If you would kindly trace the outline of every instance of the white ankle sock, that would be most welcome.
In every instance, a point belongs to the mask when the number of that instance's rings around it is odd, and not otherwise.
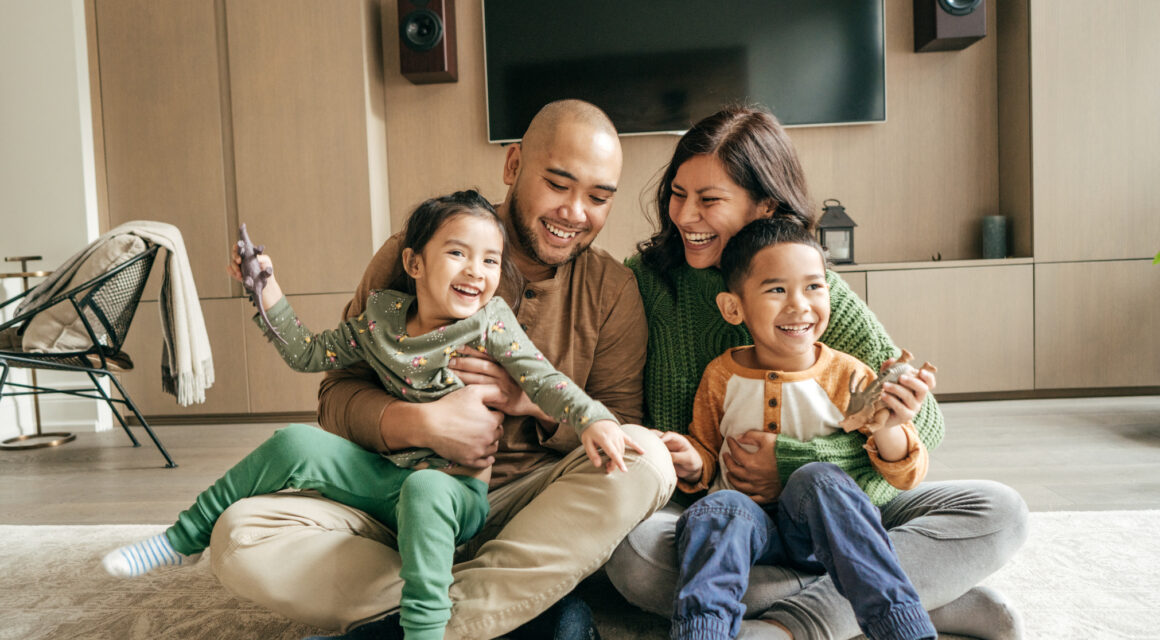
[[[135,543],[121,547],[107,554],[102,561],[103,568],[110,574],[117,577],[138,577],[162,566],[173,566],[195,563],[202,554],[185,555],[178,552],[173,548],[164,533],[157,535]]]

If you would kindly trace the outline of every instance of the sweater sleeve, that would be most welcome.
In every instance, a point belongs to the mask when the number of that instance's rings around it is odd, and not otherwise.
[[[363,351],[355,337],[355,331],[349,322],[344,322],[336,329],[314,334],[300,322],[287,299],[283,297],[266,311],[272,326],[285,339],[285,343],[270,339],[282,358],[292,369],[302,372],[318,372],[342,368],[364,360]],[[254,314],[254,322],[265,331],[266,327],[260,314]]]
[[[820,341],[833,349],[853,355],[877,372],[884,361],[901,354],[873,313],[836,272],[827,271],[827,279],[831,300],[831,315],[829,324]],[[944,420],[933,394],[928,394],[913,422],[919,439],[927,450],[932,450],[940,444],[944,434]]]
[[[527,394],[530,400],[560,424],[570,424],[579,435],[590,423],[600,420],[619,421],[604,405],[593,399],[573,381],[550,364],[542,355],[521,328],[516,316],[501,298],[495,297],[488,306],[489,317],[493,318],[486,329],[486,350],[512,377]]]
[[[929,465],[929,455],[927,449],[919,439],[913,423],[907,422],[901,426],[906,437],[908,452],[906,456],[896,461],[885,461],[879,455],[874,436],[870,435],[865,446],[872,465],[891,486],[903,490],[907,490],[915,487],[925,478]]]
[[[380,427],[381,417],[389,405],[400,400],[386,391],[374,370],[368,364],[354,364],[349,367],[327,372],[319,387],[317,420],[322,428],[373,451],[387,451]],[[372,290],[389,288],[401,269],[402,233],[390,237],[371,260],[352,298],[344,310],[343,319],[354,318],[361,314]]]
[[[685,493],[693,493],[707,489],[717,474],[718,458],[723,442],[720,426],[724,410],[724,389],[729,373],[715,361],[707,366],[695,396],[692,421],[688,428],[688,439],[702,459],[702,473],[700,481],[695,484],[682,480],[678,480],[678,488]]]

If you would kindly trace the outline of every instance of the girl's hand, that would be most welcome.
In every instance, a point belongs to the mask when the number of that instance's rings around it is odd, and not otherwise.
[[[691,443],[685,436],[674,432],[653,429],[652,431],[666,447],[670,453],[676,474],[679,479],[692,484],[698,484],[701,480],[703,468],[703,460]]]
[[[283,297],[283,292],[272,274],[267,280],[262,292],[262,301],[263,309],[269,309]],[[227,272],[232,279],[240,283],[243,279],[240,267],[242,260],[238,252],[238,246],[234,243],[231,253],[231,259],[227,264]],[[260,270],[270,268],[273,272],[272,260],[267,254],[259,254],[257,258]]]
[[[611,474],[616,468],[626,472],[627,468],[622,457],[627,445],[643,455],[643,449],[634,441],[612,420],[597,420],[581,433],[581,441],[590,461],[597,467],[604,466],[605,472]],[[609,457],[608,463],[604,463],[600,455],[600,451]]]
[[[900,377],[898,383],[886,383],[883,387],[882,401],[890,413],[883,427],[893,427],[913,420],[919,410],[926,396],[936,385],[936,378],[934,373],[926,369],[921,369],[915,374],[908,374]],[[882,371],[894,364],[896,359],[890,359],[883,364]]]

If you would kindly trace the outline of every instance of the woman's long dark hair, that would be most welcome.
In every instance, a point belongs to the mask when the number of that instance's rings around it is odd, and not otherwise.
[[[657,188],[656,203],[657,233],[637,246],[643,263],[671,283],[671,272],[685,262],[682,239],[669,215],[669,205],[672,194],[672,183],[680,166],[692,157],[703,155],[714,155],[720,160],[730,178],[747,192],[756,204],[770,204],[774,217],[796,218],[805,229],[812,231],[816,221],[802,169],[791,141],[775,116],[761,108],[731,105],[696,123],[680,140]]]

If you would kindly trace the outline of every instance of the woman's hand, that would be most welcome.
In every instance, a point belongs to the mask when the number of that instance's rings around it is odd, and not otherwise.
[[[643,455],[643,449],[624,432],[617,423],[611,420],[598,420],[586,428],[581,435],[581,442],[591,462],[597,467],[604,466],[606,473],[612,473],[616,468],[626,472],[627,468],[623,460],[623,454],[626,447],[630,447]],[[609,459],[607,463],[602,460],[600,452],[604,453]]]
[[[900,377],[898,383],[884,383],[881,400],[890,413],[884,425],[885,429],[914,420],[926,396],[936,385],[936,378],[934,373],[927,369],[921,369],[915,374],[908,374]],[[883,363],[881,371],[884,371],[897,361],[893,358]]]
[[[683,435],[673,432],[653,429],[652,431],[666,447],[670,453],[675,471],[678,478],[690,484],[697,484],[701,481],[703,469],[703,460],[690,441]]]
[[[776,434],[758,430],[752,430],[736,438],[729,436],[730,451],[724,455],[724,462],[730,481],[735,489],[747,495],[759,504],[765,504],[775,501],[780,491],[780,486],[774,452]],[[757,448],[752,453],[741,445]]]
[[[451,359],[449,365],[466,385],[485,384],[496,386],[498,392],[490,395],[495,399],[489,402],[490,407],[507,415],[516,416],[531,416],[545,423],[552,423],[556,421],[534,404],[510,374],[489,355],[470,346],[461,346],[456,349],[460,355]]]

